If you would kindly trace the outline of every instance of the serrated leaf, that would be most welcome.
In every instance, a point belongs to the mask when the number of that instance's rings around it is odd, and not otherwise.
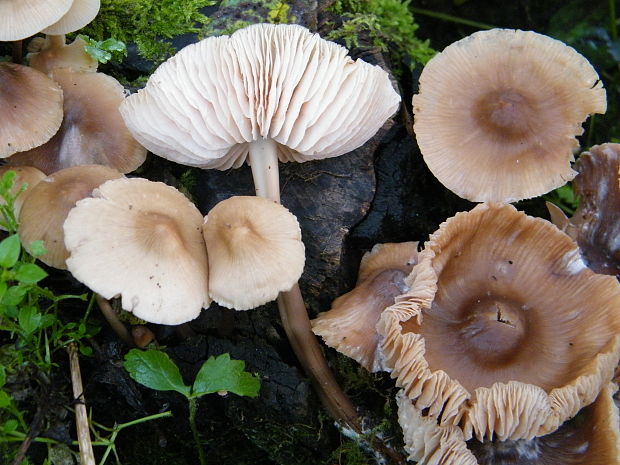
[[[28,306],[21,309],[18,314],[18,321],[21,328],[25,335],[30,335],[41,326],[42,315],[38,312],[37,308],[32,306]]]
[[[260,382],[259,378],[244,370],[245,366],[245,362],[240,360],[231,360],[230,355],[226,353],[215,357],[211,356],[203,365],[197,375],[192,390],[192,396],[196,396],[223,391],[234,393],[238,395],[253,397],[257,397],[260,387]]]
[[[166,353],[156,350],[142,351],[138,349],[132,349],[126,354],[124,365],[132,378],[141,384],[152,389],[164,391],[174,390],[182,394],[188,398],[190,394],[190,387],[184,384],[182,377],[177,366],[169,357]]]
[[[35,264],[25,263],[24,264],[20,264],[15,273],[15,279],[22,283],[27,284],[35,284],[43,279],[49,275],[39,266]]]
[[[5,408],[9,406],[11,402],[11,397],[5,391],[1,390],[0,391],[0,408]]]
[[[7,268],[11,268],[17,263],[21,249],[21,246],[18,235],[15,234],[8,237],[0,242],[0,266]]]

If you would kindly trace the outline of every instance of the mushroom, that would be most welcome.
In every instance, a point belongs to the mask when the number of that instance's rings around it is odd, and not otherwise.
[[[413,97],[414,129],[419,147],[430,170],[449,189],[468,200],[510,202],[540,195],[564,184],[576,175],[569,164],[573,159],[573,150],[578,144],[575,137],[583,132],[581,124],[589,114],[606,112],[605,90],[596,72],[584,57],[561,42],[534,32],[504,29],[494,29],[487,31],[480,31],[452,44],[428,62],[421,74],[419,94]]]
[[[63,93],[61,88],[51,79],[41,72],[25,66],[11,63],[0,63],[0,107],[11,111],[3,111],[0,124],[0,158],[5,158],[17,152],[31,149],[45,143],[59,130],[63,117]]]
[[[40,31],[48,35],[64,35],[82,28],[91,22],[95,18],[99,11],[100,7],[100,0],[73,0],[70,9],[57,21]]]
[[[383,310],[394,304],[395,297],[407,291],[403,281],[410,273],[417,260],[417,242],[379,244],[375,245],[372,250],[364,255],[361,261],[357,283],[353,290],[337,298],[329,311],[320,313],[311,323],[313,332],[322,337],[327,345],[354,359],[369,371],[374,372],[381,370],[381,355],[378,351],[379,337],[375,328]]]
[[[122,176],[119,172],[109,167],[94,165],[67,168],[57,172],[43,179],[31,189],[21,208],[19,219],[19,227],[18,232],[25,249],[30,252],[30,244],[37,240],[43,240],[48,253],[37,257],[46,264],[61,269],[66,269],[65,259],[69,256],[64,244],[63,223],[68,213],[75,205],[77,201],[90,195],[94,188],[108,180]]]
[[[49,35],[45,37],[36,37],[29,41],[27,58],[31,67],[47,74],[57,68],[68,68],[74,71],[95,72],[98,66],[98,61],[85,51],[87,44],[81,36],[76,37],[71,44],[66,44],[64,35],[60,36]]]
[[[396,299],[395,304],[383,312],[377,328],[383,339],[384,363],[416,407],[443,425],[462,425],[466,438],[526,439],[549,433],[595,399],[599,391],[611,379],[620,354],[620,285],[614,278],[596,274],[586,267],[574,242],[547,221],[526,216],[509,205],[483,204],[469,212],[461,213],[443,223],[426,244],[417,264],[406,282],[410,290]]]
[[[212,37],[186,47],[159,67],[142,90],[128,98],[121,106],[121,114],[136,139],[151,151],[172,161],[191,166],[222,169],[241,166],[246,158],[251,166],[257,195],[279,202],[278,161],[301,161],[338,156],[357,148],[373,135],[397,109],[400,100],[384,70],[358,60],[354,62],[347,55],[347,50],[297,25],[256,24],[240,30],[229,36]],[[282,321],[292,346],[306,371],[310,375],[332,415],[359,432],[361,428],[355,410],[338,386],[325,361],[311,328],[299,287],[296,283],[290,291],[281,293],[278,300]]]
[[[209,212],[205,219],[202,229],[209,257],[209,296],[220,305],[239,310],[245,310],[254,308],[276,299],[279,292],[290,290],[302,274],[305,260],[305,249],[302,241],[300,228],[296,218],[284,207],[267,199],[258,197],[236,196],[220,202]]]
[[[70,211],[64,224],[64,242],[70,255],[66,266],[75,278],[106,299],[120,295],[122,308],[149,322],[170,325],[177,325],[197,317],[202,308],[209,306],[207,252],[201,232],[202,214],[187,198],[173,187],[139,178],[120,178],[103,184],[93,191],[92,196],[81,201]]]
[[[136,142],[127,129],[117,109],[124,99],[124,88],[116,79],[101,73],[83,72],[74,72],[69,69],[55,69],[50,73],[53,79],[59,83],[64,92],[64,117],[60,130],[46,143],[31,150],[19,152],[8,159],[7,163],[13,166],[35,166],[47,174],[72,166],[92,164],[100,164],[109,166],[123,173],[133,171],[145,161],[146,150]]]
[[[13,213],[16,219],[18,218],[24,201],[27,195],[33,187],[46,177],[44,173],[33,167],[23,166],[25,167],[8,167],[4,166],[0,168],[0,179],[7,171],[14,171],[16,174],[13,180],[13,185],[10,192],[12,196],[16,196],[13,206]],[[6,205],[6,200],[0,196],[0,205]],[[0,225],[0,229],[6,230],[1,223]]]
[[[36,0],[3,0],[0,4],[0,41],[14,41],[27,38],[56,22],[64,15],[68,12],[74,0],[51,0],[43,2]]]

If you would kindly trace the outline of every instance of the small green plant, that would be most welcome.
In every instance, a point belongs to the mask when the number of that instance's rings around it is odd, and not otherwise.
[[[579,199],[575,196],[571,185],[567,184],[554,190],[543,196],[544,199],[554,204],[563,210],[567,215],[572,216],[579,204]]]
[[[193,384],[189,386],[184,383],[178,367],[165,352],[154,350],[142,351],[138,349],[132,349],[126,354],[124,365],[132,378],[141,384],[152,389],[164,391],[176,391],[187,398],[189,409],[189,422],[198,451],[200,465],[207,465],[206,456],[201,443],[196,423],[197,399],[202,396],[213,393],[225,394],[229,392],[242,396],[257,397],[260,387],[260,381],[258,377],[245,371],[245,362],[238,360],[231,360],[229,354],[223,354],[216,357],[211,356],[204,363],[197,374]]]
[[[113,38],[109,38],[104,40],[98,41],[85,35],[79,35],[86,43],[85,50],[89,55],[101,63],[106,63],[113,58],[118,61],[120,61],[127,55],[126,46],[124,42]]]

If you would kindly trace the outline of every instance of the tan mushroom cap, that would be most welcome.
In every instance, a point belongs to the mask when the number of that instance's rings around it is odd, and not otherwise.
[[[36,37],[31,40],[28,45],[28,53],[27,58],[31,67],[36,69],[46,74],[57,68],[68,68],[74,71],[91,72],[96,72],[98,65],[98,61],[85,51],[86,43],[79,35],[70,44],[66,44],[64,37],[50,36],[44,37]]]
[[[417,261],[417,242],[377,244],[362,258],[356,287],[351,291],[337,298],[329,311],[320,313],[311,323],[313,332],[322,337],[327,345],[354,359],[369,371],[374,372],[381,370],[381,354],[377,353],[380,338],[375,328],[383,310],[394,303],[394,298],[407,290],[404,281]]]
[[[121,107],[123,117],[135,137],[153,153],[185,165],[222,169],[241,166],[247,157],[250,143],[270,139],[278,143],[278,156],[281,161],[302,161],[338,156],[359,147],[371,137],[396,110],[400,99],[393,89],[386,72],[376,66],[349,57],[345,48],[325,40],[298,25],[256,24],[240,30],[229,36],[212,37],[186,47],[158,68],[150,78],[145,88],[128,98]]]
[[[207,252],[201,232],[202,214],[182,193],[168,185],[139,178],[123,179],[106,182],[93,192],[92,198],[83,200],[70,212],[64,225],[65,244],[70,253],[66,266],[77,279],[108,300],[120,294],[122,301],[122,308],[149,322],[170,325],[181,324],[197,317],[202,308],[209,306]]]
[[[60,130],[47,143],[32,150],[16,154],[7,160],[8,164],[34,166],[48,174],[72,166],[92,164],[99,164],[109,166],[123,173],[132,172],[145,161],[146,150],[136,142],[127,129],[119,113],[118,108],[124,98],[124,88],[116,79],[101,73],[86,73],[74,72],[68,69],[56,69],[50,74],[60,85],[64,92],[64,117]]]
[[[384,311],[377,328],[384,338],[382,346],[386,365],[417,407],[444,424],[461,424],[468,439],[473,433],[477,438],[520,439],[549,433],[595,399],[599,391],[611,378],[620,354],[620,284],[612,277],[595,274],[584,265],[575,242],[547,221],[527,216],[508,205],[482,204],[471,211],[458,214],[441,225],[426,244],[417,265],[408,279],[409,291],[398,298],[396,304]]]
[[[620,420],[613,396],[618,387],[610,382],[601,392],[594,403],[584,409],[573,419],[565,423],[556,431],[550,434],[529,440],[484,442],[470,441],[467,445],[477,458],[479,465],[496,465],[500,463],[507,465],[620,465]]]
[[[573,158],[572,150],[578,145],[575,137],[583,132],[581,124],[591,113],[604,113],[606,109],[605,90],[596,72],[585,58],[561,42],[530,31],[494,29],[477,32],[449,46],[428,62],[421,75],[419,94],[413,97],[414,129],[419,147],[430,170],[445,186],[460,196],[473,201],[511,202],[540,195],[564,184],[576,175],[569,165]]]
[[[43,179],[47,176],[45,174],[36,168],[27,166],[21,167],[10,167],[4,166],[0,168],[0,179],[8,171],[14,171],[16,174],[13,181],[13,185],[10,192],[13,196],[17,195],[14,204],[14,212],[15,218],[18,218],[24,201],[31,189]],[[6,203],[5,199],[0,197],[0,204],[4,205]],[[25,190],[19,193],[25,184],[26,186]],[[0,229],[4,230],[1,225],[0,224]]]
[[[12,41],[24,39],[33,35],[57,21],[69,10],[74,0],[2,0],[0,3],[0,41]]]
[[[276,299],[279,292],[290,290],[302,274],[305,261],[305,248],[301,238],[300,227],[294,215],[281,205],[264,198],[245,196],[236,196],[218,203],[205,217],[203,232],[209,256],[209,296],[220,305],[238,310],[246,310],[254,308]]]
[[[48,265],[61,269],[66,269],[65,259],[69,256],[64,244],[63,224],[68,213],[75,205],[77,201],[89,196],[96,187],[109,180],[123,176],[117,171],[108,167],[96,165],[88,165],[68,168],[57,172],[43,179],[31,189],[21,208],[19,219],[19,234],[25,249],[30,251],[30,245],[33,241],[43,240],[48,253],[38,258]]]
[[[34,69],[22,65],[10,63],[0,63],[0,108],[5,109],[0,117],[0,158],[5,158],[17,152],[31,149],[45,143],[59,130],[63,117],[63,92],[59,85],[44,74]]]
[[[62,35],[70,33],[82,28],[91,22],[98,14],[100,7],[100,0],[73,0],[71,7],[58,21],[45,28],[41,32],[51,35]]]
[[[407,459],[415,461],[420,465],[478,465],[475,456],[468,450],[462,430],[458,426],[450,425],[439,426],[434,418],[425,416],[414,406],[412,402],[401,390],[396,397],[399,423],[403,431],[404,447],[408,454]]]

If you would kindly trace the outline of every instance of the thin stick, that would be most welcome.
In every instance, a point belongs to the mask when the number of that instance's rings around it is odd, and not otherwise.
[[[75,408],[77,435],[80,453],[80,461],[81,465],[96,465],[92,444],[89,431],[88,417],[83,392],[83,388],[79,363],[77,347],[76,343],[72,343],[66,348],[69,355],[73,394],[75,402]]]
[[[20,64],[22,63],[23,47],[23,40],[17,40],[12,42],[13,46],[12,47],[12,59],[13,63]]]
[[[123,342],[124,342],[130,347],[135,347],[135,344],[129,331],[124,324],[120,321],[116,312],[112,307],[107,299],[96,293],[96,301],[102,313],[112,328]]]

